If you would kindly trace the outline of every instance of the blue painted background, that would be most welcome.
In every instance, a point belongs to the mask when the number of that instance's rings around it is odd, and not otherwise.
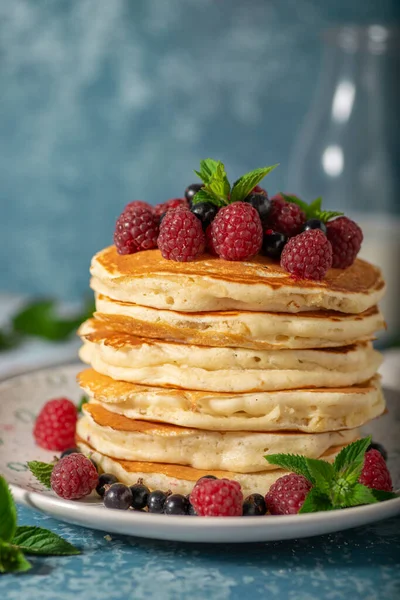
[[[211,156],[224,160],[232,178],[256,166],[281,162],[281,168],[271,176],[268,187],[272,192],[284,186],[291,147],[314,93],[322,47],[318,35],[321,28],[342,21],[390,23],[400,18],[400,4],[394,0],[221,0],[31,0],[0,2],[0,126],[1,148],[0,173],[0,237],[1,285],[3,290],[52,294],[64,298],[80,297],[87,288],[89,259],[94,252],[111,241],[115,218],[125,203],[133,199],[144,199],[154,203],[182,194],[200,157]]]

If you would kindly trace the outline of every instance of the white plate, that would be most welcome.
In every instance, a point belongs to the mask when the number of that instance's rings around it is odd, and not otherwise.
[[[258,542],[305,537],[329,533],[362,525],[393,516],[400,513],[400,498],[372,505],[331,512],[289,516],[248,518],[198,518],[194,517],[154,515],[139,512],[112,511],[104,508],[96,495],[81,501],[66,501],[45,490],[32,476],[26,466],[28,460],[50,461],[55,453],[38,448],[33,441],[32,430],[35,417],[45,401],[54,397],[67,396],[76,401],[80,399],[81,393],[75,381],[76,374],[81,367],[71,365],[21,375],[0,383],[0,472],[10,484],[15,500],[27,506],[68,522],[108,532],[166,540],[198,542]],[[389,429],[393,419],[389,420],[384,417],[379,422],[380,435],[376,440],[384,440],[386,445],[391,444],[391,460],[399,457],[399,445],[395,422],[393,432]]]

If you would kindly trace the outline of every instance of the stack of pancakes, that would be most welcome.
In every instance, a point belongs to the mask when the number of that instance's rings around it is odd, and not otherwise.
[[[373,334],[385,325],[376,305],[385,290],[380,270],[359,259],[347,270],[332,269],[322,282],[295,280],[271,259],[260,256],[245,262],[229,262],[207,255],[186,264],[163,259],[157,249],[123,256],[110,246],[93,257],[91,272],[97,312],[79,330],[83,343],[79,356],[92,367],[79,374],[79,383],[90,399],[78,424],[78,442],[83,452],[89,452],[104,471],[114,473],[120,481],[131,485],[141,476],[149,487],[188,494],[198,478],[207,473],[240,481],[245,495],[254,492],[265,494],[273,482],[285,472],[269,464],[263,456],[278,453],[292,453],[331,460],[343,446],[360,437],[359,428],[386,410],[377,372],[382,358],[372,347]]]

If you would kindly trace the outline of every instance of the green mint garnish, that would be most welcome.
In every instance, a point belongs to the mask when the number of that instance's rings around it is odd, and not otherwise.
[[[336,457],[333,464],[319,459],[311,459],[304,456],[288,454],[278,454],[265,456],[266,460],[271,464],[304,476],[313,486],[307,496],[299,513],[314,512],[324,510],[331,510],[374,503],[398,497],[394,492],[386,492],[369,488],[358,482],[363,467],[365,454],[371,442],[371,436],[356,441],[343,448]]]
[[[51,475],[54,467],[54,463],[46,463],[38,461],[31,461],[27,463],[30,470],[35,477],[41,484],[50,489],[51,485]]]
[[[77,407],[77,411],[80,413],[82,413],[83,406],[90,401],[89,400],[86,396],[81,396],[81,398],[79,402]]]
[[[223,163],[210,158],[200,161],[200,170],[195,172],[203,182],[204,186],[194,197],[192,201],[194,205],[200,202],[209,202],[219,207],[227,205],[231,203],[244,200],[255,186],[278,165],[271,166],[257,169],[246,174],[239,178],[231,188]]]
[[[341,216],[345,213],[336,211],[322,211],[321,207],[322,203],[322,198],[318,197],[309,204],[295,196],[282,193],[279,194],[288,202],[294,203],[301,208],[304,212],[307,220],[314,218],[320,220],[324,223],[336,217]]]
[[[17,527],[17,515],[14,501],[8,486],[4,478],[0,475],[0,574],[5,573],[15,573],[27,571],[32,567],[31,563],[26,560],[23,553],[46,555],[70,555],[79,554],[80,550],[76,548],[65,540],[52,532],[42,528],[32,526],[25,526]]]

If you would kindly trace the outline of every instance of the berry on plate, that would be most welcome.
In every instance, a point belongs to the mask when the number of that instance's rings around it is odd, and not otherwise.
[[[164,505],[166,500],[169,494],[160,490],[155,490],[149,493],[147,498],[147,502],[148,512],[151,513],[162,514],[164,511]]]
[[[171,199],[166,202],[157,205],[153,208],[155,216],[159,217],[165,212],[171,209],[180,208],[189,208],[189,202],[184,198],[174,198],[176,199]]]
[[[215,217],[218,211],[218,207],[216,205],[209,202],[201,202],[194,204],[191,208],[191,212],[199,219],[202,224],[203,230],[206,230],[211,223]]]
[[[263,238],[263,229],[259,215],[255,208],[246,202],[235,202],[220,209],[211,225],[210,234],[211,234],[212,246],[220,257],[226,260],[245,260],[257,254],[261,249]]]
[[[266,502],[264,498],[261,494],[255,493],[250,495],[244,500],[243,505],[243,516],[261,516],[266,514],[267,510]]]
[[[163,220],[160,227],[160,231],[157,243],[163,257],[167,259],[183,262],[192,261],[204,251],[205,243],[205,237],[200,220],[190,211],[184,208],[169,209]]]
[[[112,474],[108,473],[104,473],[99,476],[98,483],[96,487],[96,491],[100,497],[104,496],[106,490],[105,486],[109,486],[118,481],[116,476]]]
[[[279,195],[272,197],[271,199],[271,207],[267,222],[268,228],[286,235],[286,236],[291,237],[300,233],[306,220],[306,216],[303,210],[295,203],[286,201]]]
[[[383,445],[379,443],[373,442],[372,441],[367,450],[368,451],[374,449],[379,451],[383,457],[386,462],[388,458],[388,454],[387,451]]]
[[[103,500],[105,507],[111,509],[123,510],[127,510],[131,506],[132,500],[132,493],[129,487],[122,483],[113,483],[110,487],[106,488]]]
[[[138,483],[131,486],[130,485],[130,489],[132,494],[132,500],[131,505],[135,510],[140,510],[146,507],[148,499],[150,492],[149,488],[139,481]]]
[[[272,485],[265,497],[266,504],[269,511],[272,515],[278,515],[297,514],[302,506],[306,497],[312,486],[311,483],[303,476],[292,473],[281,477]]]
[[[43,448],[58,451],[63,451],[72,448],[75,443],[75,434],[77,419],[77,409],[74,403],[70,400],[66,398],[58,398],[49,401],[44,405],[36,420],[33,432],[34,438],[37,444]]]
[[[239,482],[226,479],[203,479],[196,484],[190,495],[190,502],[199,516],[241,516],[242,512],[243,496]]]
[[[159,228],[158,219],[151,210],[144,208],[134,208],[136,209],[126,210],[121,214],[117,220],[114,235],[114,243],[119,254],[132,254],[142,250],[149,250],[157,247],[157,239]]]
[[[264,255],[274,259],[279,259],[286,244],[288,238],[284,234],[276,232],[270,229],[267,229],[264,234],[262,249]]]
[[[52,471],[50,481],[52,490],[59,496],[65,499],[79,499],[91,493],[96,487],[98,483],[98,474],[96,469],[90,460],[80,453],[75,453],[67,456],[59,460],[55,465]]]
[[[389,492],[393,490],[393,487],[390,473],[388,469],[384,458],[378,449],[371,449],[365,453],[364,463],[361,475],[359,479],[360,483],[370,488]]]
[[[332,265],[332,247],[327,238],[320,229],[312,229],[304,232],[290,239],[285,246],[282,252],[281,259],[281,266],[287,271],[296,277],[306,279],[319,281],[323,279],[328,270]]]
[[[169,515],[186,515],[189,507],[189,503],[188,499],[184,496],[180,494],[170,494],[166,499],[164,505],[164,514]]]
[[[327,231],[327,239],[332,243],[333,258],[332,267],[343,269],[352,265],[361,247],[363,239],[363,234],[361,228],[353,221],[346,217],[342,216],[326,223]]]

